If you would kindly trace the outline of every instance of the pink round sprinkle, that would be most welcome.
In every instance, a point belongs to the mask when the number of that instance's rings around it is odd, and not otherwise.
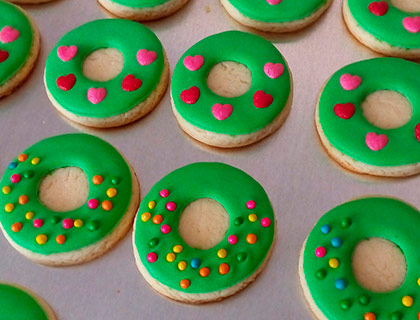
[[[161,231],[162,233],[167,234],[171,231],[171,227],[168,225],[165,224],[161,226]]]
[[[153,263],[157,261],[157,254],[153,252],[152,252],[148,254],[147,257],[147,261],[151,263]]]
[[[91,209],[96,209],[98,207],[99,203],[100,202],[96,199],[90,199],[88,202],[88,207]]]
[[[74,221],[72,219],[68,218],[67,218],[63,220],[62,224],[65,229],[71,229],[74,225]]]
[[[326,249],[323,247],[318,247],[315,251],[315,255],[319,258],[323,258],[326,254]]]
[[[237,243],[238,240],[236,235],[230,235],[228,238],[228,242],[233,245]]]
[[[12,183],[16,183],[20,182],[21,178],[22,177],[18,174],[13,174],[10,179]]]
[[[167,210],[172,211],[176,210],[177,206],[176,203],[172,202],[168,202],[166,205]]]
[[[160,191],[160,196],[164,198],[168,197],[170,193],[169,192],[167,189],[164,189]]]
[[[261,221],[261,225],[265,228],[270,226],[271,224],[271,220],[267,217],[263,218]]]
[[[246,203],[246,207],[249,209],[254,209],[255,207],[255,201],[251,200]]]
[[[38,228],[42,227],[43,223],[43,220],[41,219],[35,219],[33,222],[33,226],[36,228]]]

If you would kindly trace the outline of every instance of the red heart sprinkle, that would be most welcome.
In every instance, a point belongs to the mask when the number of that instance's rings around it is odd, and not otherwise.
[[[142,81],[139,79],[134,77],[134,75],[130,74],[123,79],[122,84],[122,88],[123,90],[128,92],[138,90],[142,85]]]
[[[1,63],[7,60],[9,56],[9,53],[6,51],[0,49],[0,63]]]
[[[187,104],[195,104],[199,98],[200,96],[200,91],[198,87],[194,86],[190,88],[190,89],[182,91],[181,95],[180,96],[182,101]]]
[[[58,87],[62,90],[65,91],[72,89],[75,84],[76,80],[76,78],[74,74],[67,74],[69,75],[59,77],[56,82]]]
[[[270,94],[266,94],[264,91],[260,90],[256,92],[253,97],[253,102],[256,108],[265,108],[272,104],[273,100],[273,98]]]
[[[415,135],[416,139],[420,142],[420,123],[416,125],[415,130]]]
[[[345,104],[338,104],[334,106],[334,111],[337,116],[343,119],[349,119],[354,115],[355,111],[355,105],[352,103],[347,103]]]
[[[377,16],[382,16],[386,14],[388,10],[388,3],[385,1],[380,1],[378,2],[373,2],[369,4],[369,11],[373,14]]]

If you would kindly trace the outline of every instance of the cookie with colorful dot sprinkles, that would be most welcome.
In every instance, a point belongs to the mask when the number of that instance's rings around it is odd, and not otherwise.
[[[241,290],[254,280],[266,265],[274,243],[276,228],[273,210],[267,195],[261,185],[243,171],[222,163],[194,163],[176,170],[165,177],[156,184],[142,201],[136,220],[133,236],[134,252],[138,268],[145,279],[157,292],[169,298],[187,303],[201,303],[220,300]]]
[[[0,182],[0,223],[4,235],[14,248],[33,261],[48,265],[67,265],[81,263],[98,257],[115,245],[129,230],[139,203],[139,184],[134,172],[120,153],[108,143],[94,136],[83,134],[66,134],[45,139],[33,145],[11,161]]]

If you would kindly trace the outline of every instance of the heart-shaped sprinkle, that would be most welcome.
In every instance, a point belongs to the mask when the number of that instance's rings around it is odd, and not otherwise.
[[[140,49],[137,53],[137,60],[140,65],[144,66],[149,65],[155,61],[157,57],[157,53],[153,51],[149,51],[146,49]]]
[[[417,17],[407,17],[403,19],[403,25],[407,31],[411,32],[412,33],[418,33],[420,30],[420,16],[415,16]]]
[[[343,74],[340,78],[340,83],[343,89],[349,91],[357,89],[361,84],[362,80],[360,76],[348,74]]]
[[[420,123],[416,125],[415,130],[415,135],[416,139],[420,142]]]
[[[195,55],[197,56],[188,56],[184,58],[184,65],[188,70],[192,71],[196,71],[200,69],[204,63],[204,57],[200,55]]]
[[[69,75],[59,77],[56,82],[58,87],[62,90],[67,91],[71,89],[72,89],[75,84],[76,80],[76,78],[74,74],[67,74]]]
[[[123,90],[128,92],[137,90],[141,87],[142,83],[143,82],[139,79],[134,77],[134,75],[130,74],[123,79],[122,84],[122,88]]]
[[[0,41],[4,43],[9,43],[14,41],[18,39],[19,37],[19,31],[16,29],[10,26],[5,26],[0,32]]]
[[[370,149],[374,151],[378,151],[384,148],[388,143],[388,138],[385,134],[381,134],[379,135],[374,132],[371,132],[366,135],[365,140],[366,144]]]
[[[0,63],[1,63],[7,60],[9,56],[9,53],[6,51],[0,49]]]
[[[272,104],[273,100],[273,98],[270,94],[266,94],[264,91],[260,90],[256,92],[255,93],[253,97],[253,102],[256,108],[265,108]]]
[[[72,60],[76,55],[78,50],[77,46],[73,45],[71,46],[62,46],[58,47],[57,52],[58,57],[63,61],[66,62]]]
[[[97,104],[104,100],[107,94],[107,92],[105,88],[90,88],[87,93],[87,97],[90,102],[94,104]]]
[[[228,118],[232,113],[233,109],[232,105],[228,104],[223,105],[219,103],[217,104],[215,104],[212,108],[212,112],[215,118],[219,120],[224,120]]]
[[[374,2],[370,3],[368,8],[371,13],[377,16],[381,16],[385,15],[388,11],[388,9],[389,7],[387,2],[385,1],[377,1],[379,2]]]
[[[271,5],[276,5],[282,2],[282,0],[266,0],[268,4],[269,3]]]
[[[200,96],[200,91],[198,87],[194,86],[190,88],[190,89],[182,91],[181,95],[180,96],[182,101],[187,104],[195,104],[199,98]]]
[[[354,115],[355,111],[355,105],[352,103],[347,103],[345,104],[336,104],[334,107],[334,113],[339,117],[343,119],[349,119]]]
[[[274,63],[269,62],[264,65],[264,71],[266,75],[272,79],[275,79],[281,76],[284,72],[284,68],[283,64],[279,63],[274,64]]]

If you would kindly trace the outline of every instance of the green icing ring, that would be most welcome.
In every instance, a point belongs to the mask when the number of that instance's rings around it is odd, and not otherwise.
[[[23,11],[18,7],[9,3],[0,0],[0,85],[4,84],[22,68],[29,56],[33,42],[33,31],[31,23]],[[19,35],[16,40],[9,42],[4,42],[1,40],[3,31],[5,27],[10,27],[18,31]],[[8,56],[5,60],[7,54],[3,52],[8,52]]]
[[[376,166],[398,166],[420,163],[420,92],[417,84],[420,77],[420,66],[415,63],[395,58],[375,58],[350,64],[341,69],[332,76],[323,89],[319,102],[319,120],[324,134],[334,148],[357,161]],[[379,90],[393,90],[399,92],[407,98],[413,107],[412,119],[402,127],[386,130],[372,125],[363,116],[361,104],[368,95]],[[388,138],[388,142],[383,149],[376,151],[370,150],[365,141],[366,135],[371,132],[378,134],[385,134]],[[336,115],[334,110],[335,104],[345,104],[352,103],[355,107],[355,114],[349,119],[343,119]],[[345,74],[361,77],[361,84],[355,90],[345,90],[340,83],[340,78]]]
[[[135,229],[134,240],[136,253],[151,277],[170,288],[188,293],[206,293],[223,290],[245,280],[254,273],[265,259],[274,241],[275,227],[273,210],[269,200],[264,190],[258,182],[242,171],[222,163],[194,163],[174,171],[155,184],[143,200],[140,207]],[[201,250],[190,247],[183,240],[177,231],[178,222],[181,214],[186,206],[190,203],[201,198],[210,198],[219,202],[226,210],[230,217],[230,224],[224,239],[213,248],[206,250]],[[163,222],[155,225],[150,218],[144,222],[142,214],[147,212],[154,216],[158,214],[163,216]],[[166,261],[166,254],[173,252],[174,245],[180,245],[184,248],[181,253],[176,253],[176,258],[174,262]],[[221,275],[218,270],[221,263],[226,263],[230,266],[230,270],[227,274]],[[258,241],[254,244],[249,244],[246,240],[247,234],[255,234]],[[204,267],[209,268],[210,274],[206,277],[200,276],[199,270]],[[195,269],[191,266],[191,261],[197,257],[201,263],[199,267]],[[219,258],[217,253],[220,249],[224,249],[228,252],[226,258]],[[188,266],[183,272],[177,268],[180,261],[185,261]],[[191,282],[189,288],[181,288],[180,281],[185,279]],[[148,262],[149,253],[154,253],[158,256],[155,262]],[[169,225],[172,230],[166,234],[161,231],[162,225]],[[176,210],[171,212],[167,208],[167,203],[176,203]],[[232,235],[237,235],[237,244],[230,244],[228,239]],[[257,216],[258,221],[252,222],[247,217],[254,212]],[[169,195],[165,197],[160,193],[164,190],[168,190]],[[255,206],[249,205],[250,210],[247,205],[250,200],[255,201]],[[148,206],[153,201],[155,206]]]
[[[303,19],[318,11],[321,7],[327,4],[327,0],[306,0],[297,4],[295,0],[283,0],[277,4],[270,4],[265,0],[250,1],[248,0],[228,0],[240,13],[252,19],[265,22],[275,23],[290,22]]]
[[[46,62],[45,81],[47,89],[60,106],[71,113],[81,116],[97,118],[104,118],[118,115],[128,111],[146,99],[158,85],[164,68],[164,53],[163,48],[158,38],[151,30],[139,23],[122,19],[105,19],[90,22],[71,31],[62,37],[50,54]],[[113,79],[105,82],[98,82],[90,80],[83,75],[82,69],[83,63],[89,54],[101,48],[114,48],[120,51],[124,57],[124,66],[120,74]],[[138,89],[130,91],[123,90],[123,81],[128,75],[132,75],[143,82]],[[70,61],[63,61],[58,55],[58,48],[63,47],[69,47],[76,46],[78,51]],[[147,60],[148,65],[141,65],[137,58],[139,50],[154,51],[157,57],[151,62]],[[73,73],[77,81],[67,90],[60,89],[57,83],[58,79]],[[106,97],[101,101],[93,103],[88,100],[88,92],[91,88],[100,90],[106,89]]]
[[[112,232],[124,215],[130,203],[132,188],[131,170],[125,160],[114,147],[97,137],[85,134],[66,134],[45,139],[32,146],[22,153],[28,157],[25,161],[20,161],[22,155],[11,162],[0,182],[0,220],[3,230],[11,240],[19,246],[38,254],[46,255],[77,250],[96,243]],[[86,175],[89,183],[89,192],[88,199],[98,199],[98,208],[90,209],[87,203],[77,209],[67,212],[54,212],[44,206],[38,198],[38,187],[43,177],[56,169],[73,166],[81,168]],[[84,226],[67,229],[63,227],[63,221],[68,218],[74,220],[81,219]],[[47,235],[47,242],[41,245],[37,243],[36,238],[39,234]],[[101,206],[102,201],[111,201],[113,209],[106,211]],[[115,197],[109,198],[106,191],[110,188],[114,188],[118,191]],[[43,219],[43,224],[40,228],[33,227],[34,219]],[[97,175],[102,176],[103,182],[99,184],[94,184],[92,178]],[[64,244],[58,244],[55,239],[59,235],[64,235],[66,239]],[[20,195],[26,195],[29,200],[26,204],[19,204]],[[14,223],[21,223],[21,230],[17,232],[11,231]],[[12,175],[20,175],[20,182],[11,183]],[[13,204],[14,208],[9,213],[5,207],[9,204]],[[27,212],[33,212],[33,217],[29,219],[25,218]],[[39,163],[33,164],[34,158],[39,158]],[[4,192],[9,186],[10,192]]]
[[[33,296],[27,292],[19,288],[9,284],[0,283],[0,301],[1,319],[28,320],[28,319],[35,320],[48,320],[47,314]]]
[[[411,19],[418,16],[420,21],[420,12],[414,13],[405,12],[393,6],[391,0],[382,0],[381,2],[387,2],[387,8],[386,13],[383,14],[383,12],[374,14],[375,10],[370,8],[376,4],[377,5],[380,1],[365,0],[347,0],[349,9],[351,14],[361,28],[378,39],[391,45],[409,49],[415,49],[420,48],[420,29],[416,32],[410,32],[404,26],[404,20],[408,17]]]
[[[174,0],[111,0],[111,1],[124,6],[135,8],[147,8],[162,5],[169,2]]]
[[[211,132],[235,135],[253,133],[263,128],[272,122],[284,108],[288,100],[291,90],[291,80],[287,64],[281,54],[272,43],[258,36],[238,31],[228,31],[210,36],[198,42],[185,52],[175,67],[171,83],[171,92],[174,106],[183,119],[197,127]],[[252,77],[252,83],[248,92],[238,97],[230,98],[222,97],[212,92],[207,85],[207,77],[213,66],[224,61],[234,61],[245,65],[250,69]],[[233,110],[230,116],[223,120],[218,120],[212,113],[213,108],[216,104],[231,105]],[[268,107],[254,107],[254,95],[261,90],[272,96],[273,101]],[[184,91],[188,91],[192,87],[197,87],[200,91],[198,100],[193,103],[185,103],[181,97]],[[185,59],[198,56],[204,57],[204,62],[198,70],[192,71],[185,66]],[[276,78],[272,78],[265,73],[265,66],[270,63],[283,65],[284,70],[281,75],[275,74]]]
[[[419,268],[420,255],[416,243],[416,236],[420,222],[420,213],[412,207],[398,200],[387,198],[365,198],[345,203],[331,210],[322,217],[308,236],[303,254],[303,270],[309,291],[316,305],[327,319],[351,320],[364,318],[364,314],[371,312],[375,314],[377,319],[416,319],[420,308],[420,289],[417,281],[420,275]],[[381,237],[393,242],[400,248],[405,255],[407,266],[407,273],[404,283],[397,289],[391,292],[381,293],[372,292],[360,286],[353,275],[352,266],[352,253],[357,244],[361,241],[372,237]],[[411,307],[407,307],[402,304],[402,299],[405,295],[414,298],[414,303]],[[329,258],[336,258],[340,261],[337,269],[329,268]],[[315,250],[323,246],[326,250],[326,255],[322,258],[315,256]],[[340,279],[346,280],[347,286],[341,290],[337,289],[335,281]],[[340,247],[334,247],[331,243],[332,238],[339,238],[343,241]]]

